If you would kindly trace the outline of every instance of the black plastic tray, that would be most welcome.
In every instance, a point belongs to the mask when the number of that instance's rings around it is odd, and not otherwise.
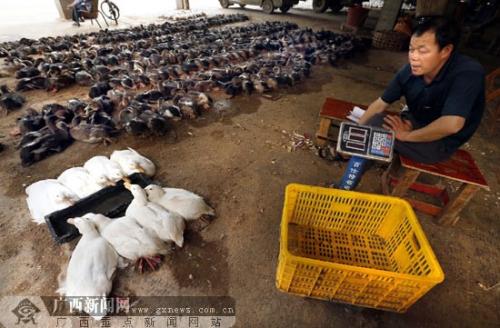
[[[50,232],[55,241],[60,244],[71,241],[79,235],[77,228],[71,224],[67,223],[67,219],[84,215],[90,212],[103,214],[111,218],[116,218],[124,215],[126,209],[133,199],[132,194],[124,186],[123,181],[119,181],[115,186],[107,187],[96,192],[80,200],[72,206],[52,213],[46,216],[45,219]],[[129,176],[132,184],[137,184],[143,187],[155,182],[144,174],[136,173]]]

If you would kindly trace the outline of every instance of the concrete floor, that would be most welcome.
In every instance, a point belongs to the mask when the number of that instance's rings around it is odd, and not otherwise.
[[[479,192],[462,214],[459,223],[453,227],[442,227],[433,223],[430,217],[419,215],[420,221],[446,275],[445,281],[433,289],[403,315],[287,295],[274,288],[279,244],[279,229],[285,185],[292,182],[314,185],[323,185],[339,178],[344,167],[325,162],[308,150],[286,151],[291,131],[313,135],[318,124],[317,114],[325,97],[331,96],[357,103],[368,104],[382,93],[383,88],[406,59],[405,53],[371,50],[337,67],[314,67],[311,79],[293,88],[282,91],[280,100],[272,101],[256,96],[234,98],[229,111],[219,115],[210,114],[195,122],[184,122],[177,127],[178,139],[136,138],[125,135],[109,146],[94,146],[76,143],[63,152],[27,168],[21,168],[15,146],[16,141],[8,135],[21,111],[0,119],[0,141],[8,145],[8,149],[0,154],[0,193],[0,295],[54,295],[57,285],[57,277],[67,260],[67,247],[58,246],[52,240],[45,226],[37,226],[30,221],[24,198],[24,186],[37,180],[54,177],[69,167],[82,164],[86,159],[98,154],[109,155],[113,150],[131,146],[153,159],[159,168],[156,179],[164,184],[188,189],[204,195],[218,212],[217,220],[200,233],[189,233],[183,248],[166,257],[160,270],[142,276],[130,269],[118,272],[113,291],[114,295],[229,295],[236,300],[236,327],[499,327],[499,288],[485,290],[480,286],[492,286],[498,282],[500,197],[498,163],[500,156],[495,138],[486,136],[481,129],[465,147],[473,154],[491,186],[491,192]],[[273,15],[270,19],[289,20],[314,28],[338,28],[340,19],[297,11],[286,15]],[[29,104],[39,107],[44,103],[85,96],[85,89],[74,88],[59,93],[54,97],[42,92],[27,92]],[[374,167],[365,176],[359,188],[363,192],[380,193],[380,169]],[[246,10],[254,22],[270,18],[256,10]],[[8,311],[0,316],[0,323],[12,317],[9,307],[1,306]],[[224,13],[241,12],[237,10],[220,10]]]

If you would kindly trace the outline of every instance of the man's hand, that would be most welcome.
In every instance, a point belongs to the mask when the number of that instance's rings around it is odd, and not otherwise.
[[[386,129],[390,129],[394,131],[396,139],[403,141],[409,141],[407,138],[413,128],[411,122],[408,120],[403,120],[397,115],[386,115],[384,119],[385,124],[382,125]]]

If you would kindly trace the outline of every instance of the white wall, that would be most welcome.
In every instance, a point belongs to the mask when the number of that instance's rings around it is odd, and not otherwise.
[[[58,18],[58,12],[53,0],[0,0],[2,2],[0,8],[0,24],[4,24],[9,25],[14,23],[19,24],[24,24],[53,21]],[[176,0],[112,0],[118,5],[123,16],[158,16],[164,14],[169,14],[169,12],[176,9]],[[191,9],[198,10],[220,8],[218,0],[190,0]],[[311,8],[312,0],[299,3],[299,7]]]
[[[0,0],[0,42],[16,40],[22,37],[35,38],[39,38],[43,36],[79,33],[85,33],[97,30],[97,26],[93,26],[89,24],[84,24],[79,28],[72,26],[71,21],[59,19],[59,14],[55,4],[55,0]],[[123,28],[141,23],[146,24],[154,22],[158,16],[165,15],[169,16],[176,14],[176,0],[111,0],[120,7],[121,15],[119,28]],[[191,8],[193,12],[205,12],[208,14],[213,14],[220,13],[220,5],[218,0],[190,0]],[[312,0],[308,0],[305,2],[301,1],[297,7],[312,9]]]

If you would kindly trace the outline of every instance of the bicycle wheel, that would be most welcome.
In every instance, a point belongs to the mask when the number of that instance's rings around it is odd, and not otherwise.
[[[313,10],[318,13],[323,13],[328,7],[329,1],[325,0],[313,0]]]
[[[108,1],[103,1],[101,4],[101,11],[105,17],[109,19],[114,20],[116,24],[118,24],[118,20],[120,16],[120,12],[118,6],[113,3],[114,2]]]

